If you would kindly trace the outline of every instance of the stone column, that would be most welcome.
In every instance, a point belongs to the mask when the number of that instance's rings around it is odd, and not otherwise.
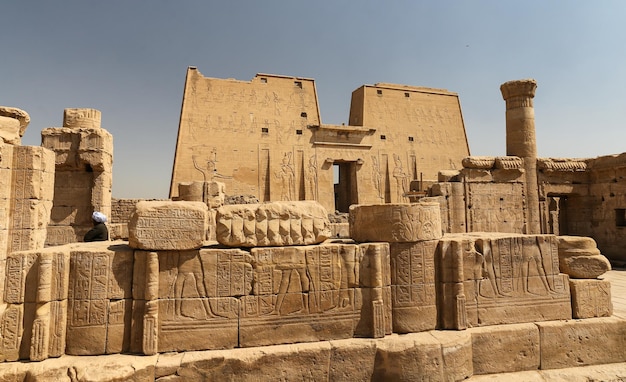
[[[533,99],[537,85],[535,79],[525,79],[506,82],[500,88],[503,98],[506,102],[506,152],[508,156],[517,156],[523,158],[524,162],[526,190],[526,217],[525,234],[541,234],[538,188],[536,166],[537,156]]]

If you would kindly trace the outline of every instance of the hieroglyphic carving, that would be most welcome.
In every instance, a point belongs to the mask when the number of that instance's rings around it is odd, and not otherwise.
[[[208,228],[208,221],[207,217],[208,207],[204,202],[141,201],[136,204],[135,209],[131,216],[128,224],[129,232],[129,245],[133,248],[152,250],[184,250],[202,247]]]
[[[570,280],[570,285],[572,300],[572,317],[579,319],[597,317],[609,317],[613,314],[613,310],[611,298],[611,282],[604,280],[600,280],[585,279],[581,280]]]
[[[390,243],[392,292],[393,314],[393,330],[397,333],[409,333],[435,329],[437,322],[435,283],[435,267],[434,260],[438,241],[431,240],[414,243]]]
[[[23,304],[9,304],[9,305],[4,312],[0,324],[1,342],[2,348],[0,354],[2,360],[11,361],[16,361],[19,357],[20,345],[23,333],[23,321],[24,309]]]
[[[522,193],[523,187],[523,183],[509,183],[497,184],[489,183],[473,182],[467,184],[468,192],[468,198],[467,205],[472,206],[468,211],[468,221],[469,231],[476,232],[499,232],[522,233],[525,225]]]
[[[379,241],[394,242],[410,242],[437,239],[442,236],[440,207],[438,203],[428,202],[419,202],[421,203],[405,204],[363,205],[354,205],[350,207],[350,234],[353,239],[359,242],[375,242]]]
[[[466,301],[468,326],[477,326],[499,324],[529,322],[556,319],[566,319],[571,317],[570,295],[566,275],[559,274],[556,237],[547,235],[518,235],[492,234],[491,236],[459,235],[460,243],[454,246],[453,251],[444,250],[448,246],[442,246],[442,262],[447,262],[446,268],[452,270],[443,272],[444,305],[441,309],[458,309],[456,296],[463,295]],[[463,282],[463,293],[456,289],[460,281]],[[460,317],[463,312],[456,312]],[[449,320],[446,326],[452,324]]]

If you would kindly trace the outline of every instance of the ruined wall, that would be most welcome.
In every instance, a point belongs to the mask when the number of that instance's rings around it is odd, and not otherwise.
[[[64,109],[63,128],[47,128],[42,131],[42,146],[53,150],[56,155],[56,169],[54,183],[54,204],[52,208],[51,221],[46,241],[47,245],[58,245],[82,240],[85,233],[93,226],[91,215],[94,211],[100,211],[109,217],[111,210],[112,166],[113,140],[111,134],[100,127],[101,113],[96,109]]]

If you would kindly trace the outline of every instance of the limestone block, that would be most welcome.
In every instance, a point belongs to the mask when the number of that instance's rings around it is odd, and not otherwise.
[[[135,209],[131,215],[128,225],[129,233],[129,245],[133,248],[151,250],[184,250],[200,248],[204,243],[208,226],[207,216],[208,210],[206,204],[199,202],[144,201],[140,201],[136,205]]]
[[[71,243],[78,242],[82,240],[83,236],[76,232],[72,226],[60,226],[48,225],[46,232],[46,244],[52,246],[62,245],[67,243]]]
[[[87,108],[67,108],[64,110],[63,123],[63,127],[74,128],[101,128],[101,113],[99,110]]]
[[[624,362],[626,358],[626,321],[615,317],[607,318],[593,318],[582,320],[544,322],[537,323],[540,332],[541,350],[541,369],[552,369],[601,364]]]
[[[51,173],[55,173],[55,167],[54,152],[44,147],[38,146],[15,146],[13,149],[13,170],[36,170]]]
[[[493,182],[492,172],[490,170],[480,169],[465,168],[460,171],[460,174],[466,182],[477,182],[488,183]]]
[[[602,280],[570,280],[570,287],[572,302],[572,316],[579,319],[597,317],[610,317],[613,313],[613,309],[611,297],[611,282]]]
[[[350,232],[352,239],[358,242],[412,242],[442,238],[441,216],[439,203],[428,203],[400,204],[362,205],[350,205]]]
[[[474,374],[491,374],[530,370],[535,370],[539,368],[541,355],[539,329],[534,323],[518,324],[473,328],[469,330],[472,340],[473,370]]]
[[[435,285],[435,259],[438,243],[437,239],[414,243],[390,243],[391,282],[393,329],[394,333],[409,333],[430,330],[434,330],[437,324],[436,290]]]
[[[414,381],[416,376],[423,380],[433,380],[438,381],[445,380],[443,367],[444,361],[440,342],[429,333],[410,334],[401,336],[395,335],[388,336],[378,341],[374,373],[372,380],[391,381]]]
[[[472,341],[472,337],[468,331],[430,331],[429,333],[440,342],[443,356],[443,369],[445,380],[452,381],[460,381],[470,377],[474,374],[472,358],[473,350]]]
[[[299,201],[295,202],[274,202],[261,204],[233,205],[222,206],[217,210],[216,225],[216,240],[224,245],[237,247],[241,246],[248,247],[294,245],[305,245],[321,243],[330,236],[328,215],[325,209],[318,203],[314,201]]]
[[[13,145],[19,145],[21,142],[21,138],[24,134],[30,120],[28,113],[23,110],[16,108],[4,106],[0,106],[0,140]]]
[[[455,182],[459,181],[459,177],[460,173],[458,170],[443,170],[438,172],[438,182],[444,183],[445,182]]]
[[[438,294],[442,297],[439,303],[444,328],[461,329],[468,327],[529,322],[571,318],[571,309],[569,285],[567,275],[559,274],[556,238],[550,235],[529,235],[485,233],[451,235],[444,237],[439,248],[438,256],[441,272],[441,281]]]

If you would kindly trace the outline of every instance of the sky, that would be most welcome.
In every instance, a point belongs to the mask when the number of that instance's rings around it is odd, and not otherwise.
[[[56,0],[5,0],[0,8],[0,105],[21,108],[32,118],[21,144],[40,146],[42,128],[62,126],[64,108],[95,108],[102,112],[102,127],[114,135],[113,198],[168,198],[186,69],[194,65],[206,77],[251,80],[257,72],[315,78],[322,120],[326,124],[348,123],[351,92],[364,84],[383,82],[448,89],[459,94],[471,155],[505,156],[505,105],[498,87],[506,81],[533,77],[538,83],[534,104],[538,155],[542,157],[594,157],[626,152],[626,2],[619,0],[587,1],[424,0],[354,1],[245,0],[229,1],[199,0]]]

